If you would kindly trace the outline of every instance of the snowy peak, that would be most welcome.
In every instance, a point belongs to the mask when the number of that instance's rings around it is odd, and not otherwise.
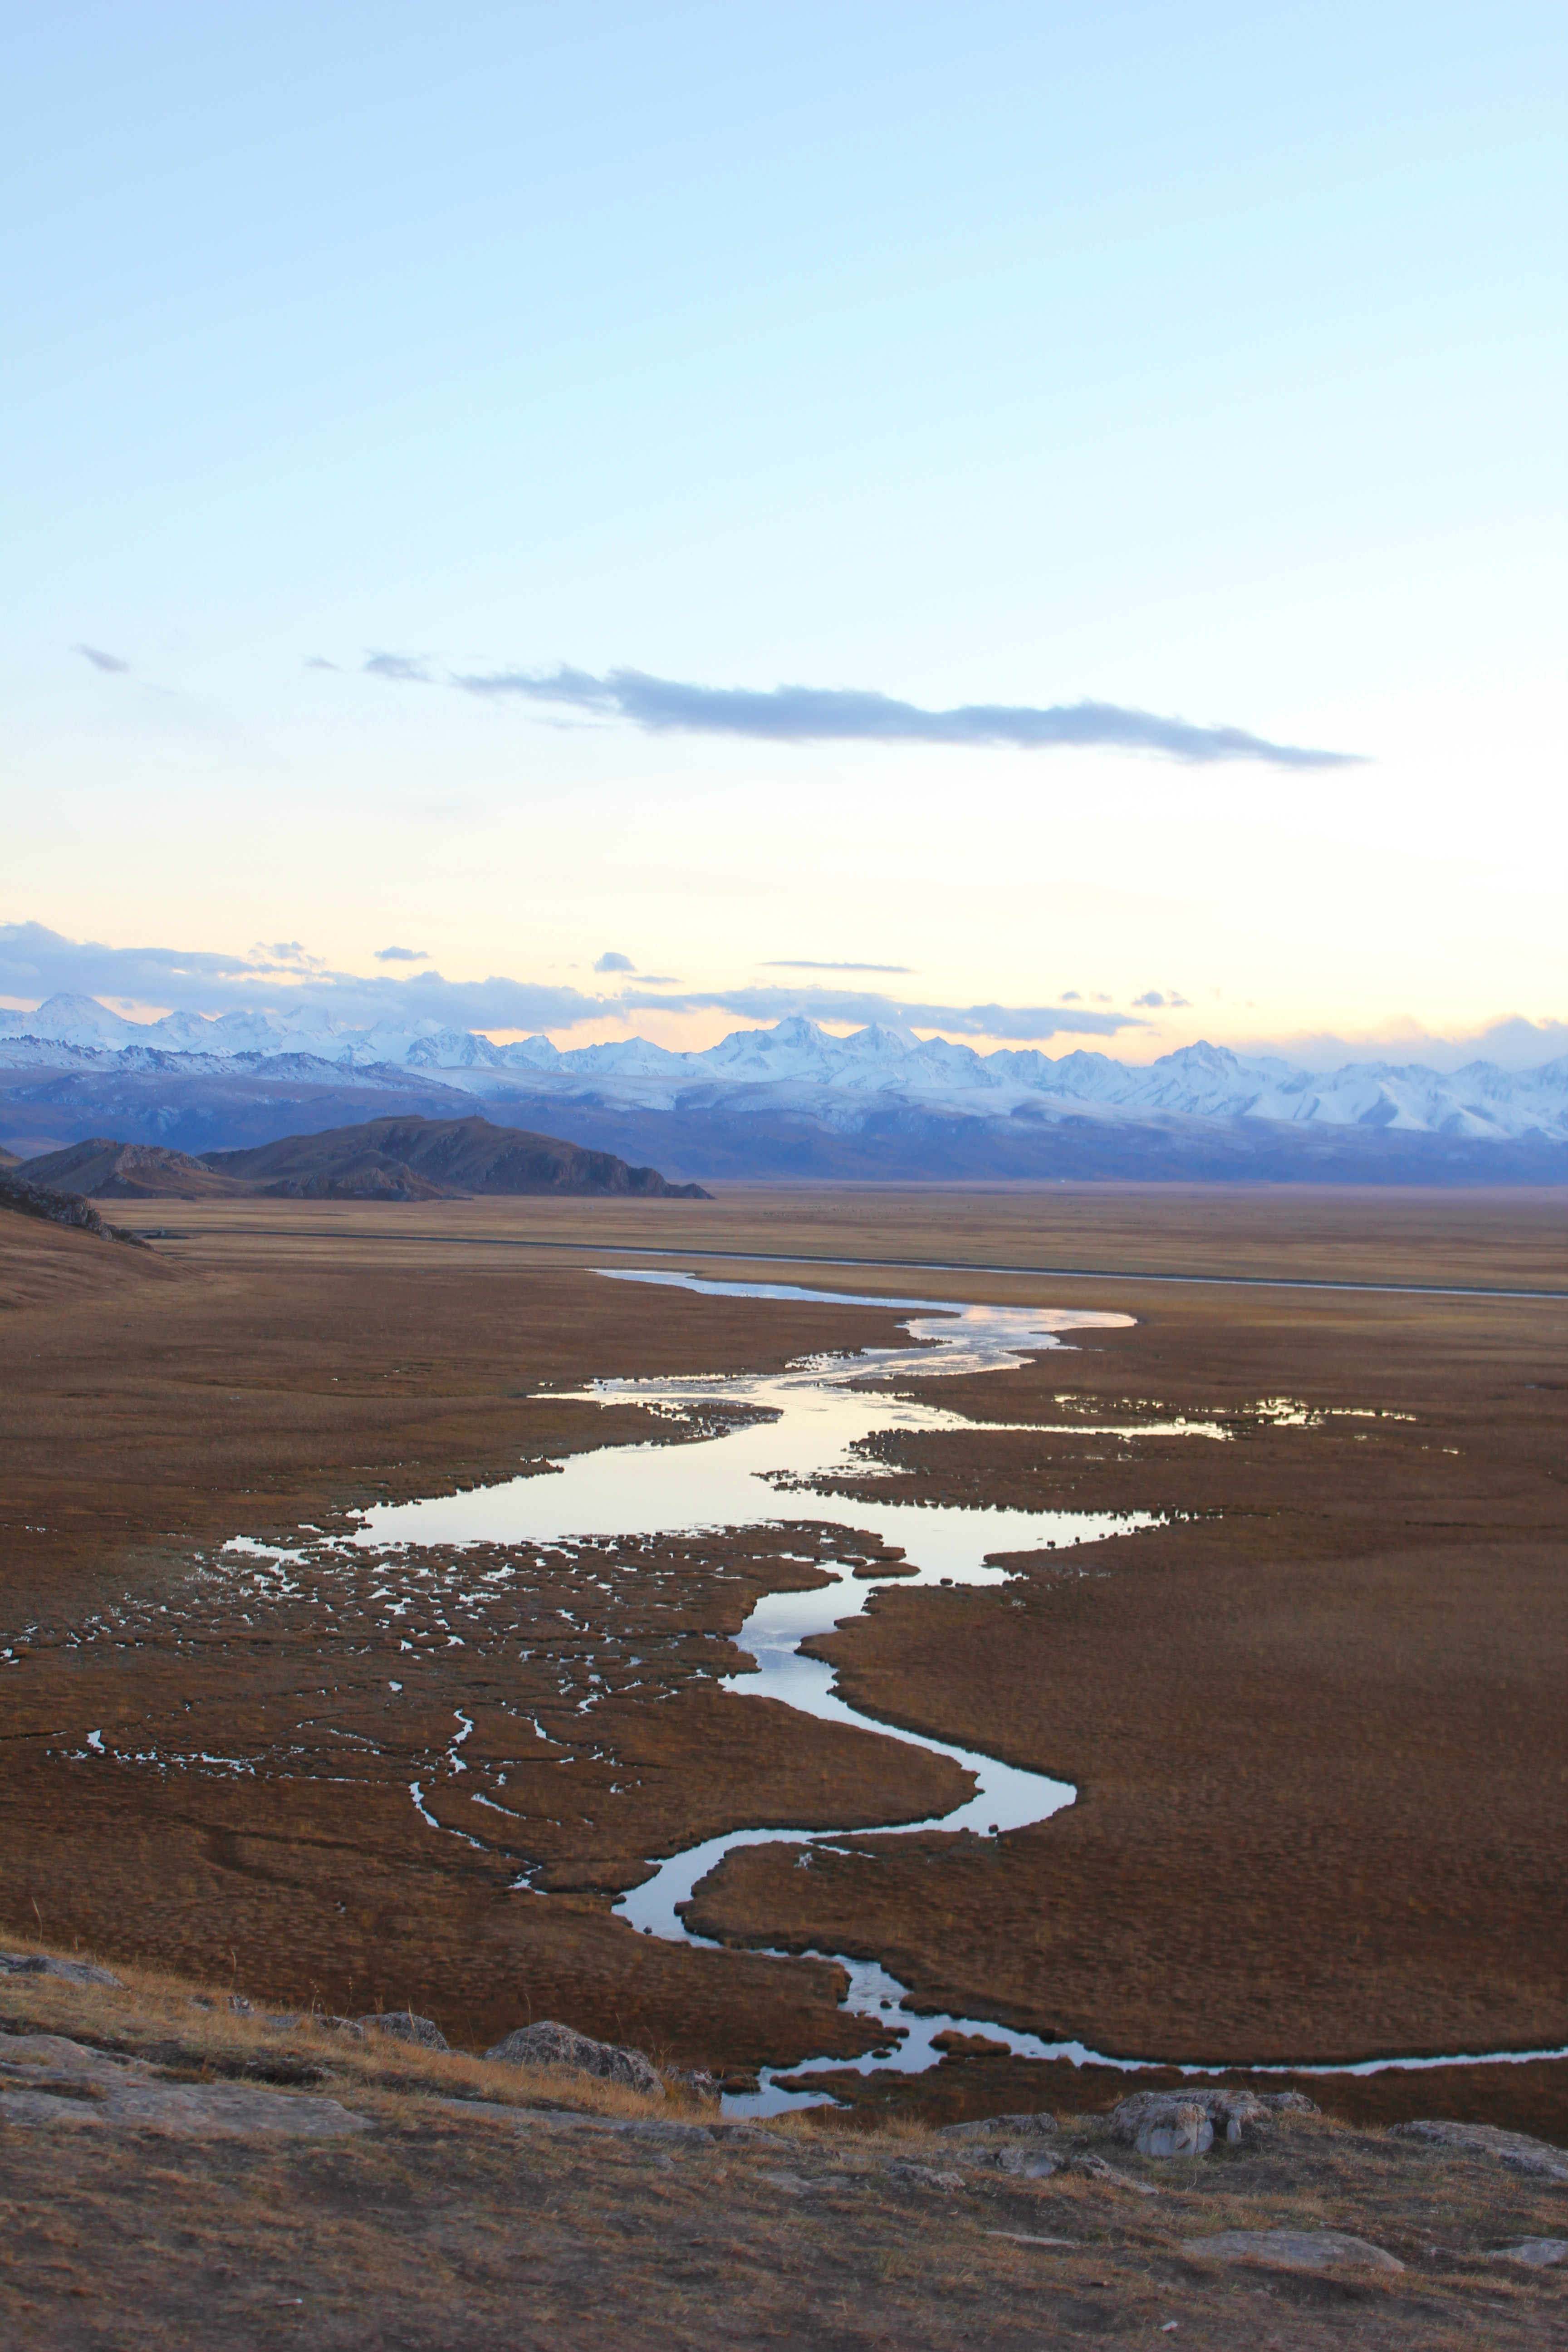
[[[697,1097],[816,1117],[841,1129],[864,1122],[878,1103],[974,1118],[1106,1116],[1126,1119],[1258,1120],[1479,1139],[1568,1141],[1568,1055],[1522,1073],[1479,1061],[1447,1076],[1418,1065],[1368,1060],[1325,1074],[1199,1041],[1143,1066],[1124,1064],[1100,1051],[1077,1049],[1054,1058],[1035,1047],[979,1050],[883,1023],[838,1037],[800,1014],[768,1026],[736,1030],[706,1052],[681,1053],[637,1038],[563,1050],[542,1035],[498,1047],[485,1035],[421,1019],[354,1029],[316,1008],[235,1010],[214,1018],[177,1012],[153,1023],[132,1023],[89,997],[59,993],[31,1012],[0,1013],[0,1067],[89,1066],[188,1076],[240,1068],[279,1076],[331,1068],[354,1084],[383,1083],[403,1069],[487,1098],[529,1094],[635,1109],[667,1110]]]

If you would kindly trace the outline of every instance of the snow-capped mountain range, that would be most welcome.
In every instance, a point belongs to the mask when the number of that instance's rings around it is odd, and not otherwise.
[[[1568,1055],[1521,1072],[1479,1061],[1451,1074],[1385,1062],[1352,1063],[1329,1075],[1200,1043],[1140,1066],[1079,1049],[1054,1058],[1036,1049],[978,1050],[878,1024],[839,1038],[803,1017],[731,1034],[705,1052],[675,1052],[638,1039],[560,1050],[544,1035],[498,1047],[483,1035],[425,1022],[353,1028],[311,1013],[233,1012],[213,1018],[175,1012],[154,1023],[131,1023],[84,995],[55,995],[33,1012],[0,1013],[0,1068],[163,1078],[170,1087],[202,1078],[321,1079],[360,1093],[421,1084],[503,1102],[521,1097],[634,1112],[791,1116],[843,1135],[905,1110],[952,1120],[1068,1118],[1131,1120],[1261,1121],[1477,1140],[1568,1143]]]

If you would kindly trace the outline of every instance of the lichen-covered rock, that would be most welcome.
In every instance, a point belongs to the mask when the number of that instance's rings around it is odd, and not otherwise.
[[[1361,2268],[1390,2273],[1400,2272],[1405,2266],[1396,2258],[1369,2242],[1331,2231],[1229,2231],[1184,2242],[1185,2252],[1226,2261],[1251,2261],[1291,2270],[1319,2271],[1341,2268]]]
[[[57,1978],[77,1984],[118,1988],[122,1981],[108,1970],[89,1963],[59,1959],[50,1956],[17,1954],[0,1952],[0,1973],[14,1975],[38,1975]]]
[[[0,2054],[0,2128],[86,2128],[205,2138],[285,2137],[321,2138],[369,2130],[370,2121],[329,2098],[292,2095],[240,2084],[166,2082],[147,2062],[118,2056],[52,2034],[5,2036]]]
[[[1013,2137],[1033,2137],[1057,2134],[1058,2127],[1056,2116],[1044,2111],[1003,2114],[942,2126],[937,2137],[954,2141],[977,2140],[997,2136]]]
[[[1514,2262],[1534,2268],[1554,2267],[1568,2261],[1568,2240],[1552,2238],[1536,2237],[1522,2239],[1495,2250],[1489,2259]]]
[[[641,2051],[601,2042],[554,2021],[543,2021],[515,2031],[485,2053],[486,2059],[520,2066],[548,2066],[583,2073],[616,2083],[652,2097],[665,2097],[665,2086],[650,2060]]]
[[[364,2034],[376,2032],[425,2048],[443,2053],[448,2051],[449,2044],[434,2021],[407,2011],[367,2013],[353,2021]]]
[[[1163,2158],[1205,2153],[1218,2135],[1233,2147],[1258,2137],[1279,2114],[1318,2112],[1310,2100],[1297,2092],[1258,2095],[1246,2088],[1184,2089],[1174,2092],[1140,2092],[1121,2102],[1111,2115],[1111,2127],[1116,2138],[1143,2154]]]
[[[668,2067],[662,2069],[662,2078],[666,2084],[684,2093],[700,2105],[717,2106],[721,2105],[722,2090],[720,2081],[705,2069]]]
[[[954,2170],[941,2169],[905,2160],[890,2163],[887,2168],[889,2178],[911,2187],[936,2189],[945,2194],[966,2187],[963,2174]]]

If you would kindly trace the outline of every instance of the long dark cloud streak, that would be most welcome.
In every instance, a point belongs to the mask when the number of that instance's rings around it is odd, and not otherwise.
[[[641,1013],[721,1012],[747,1021],[773,1022],[798,1013],[818,1021],[896,1024],[963,1034],[1036,1043],[1060,1034],[1103,1036],[1144,1024],[1137,1016],[1066,1007],[942,1006],[900,1001],[880,993],[827,988],[768,986],[696,993],[643,987],[616,994],[585,992],[573,986],[531,983],[497,975],[477,982],[449,982],[435,971],[400,979],[317,971],[290,986],[299,964],[263,958],[72,941],[37,923],[0,925],[0,996],[28,998],[76,992],[211,1014],[235,1009],[314,1013],[345,1024],[412,1023],[427,1018],[456,1028],[552,1031]]]
[[[1156,753],[1194,765],[1250,760],[1289,769],[1319,769],[1359,763],[1359,755],[1278,744],[1236,728],[1199,726],[1139,710],[1094,701],[1048,707],[976,705],[931,711],[874,691],[781,686],[770,691],[709,688],[658,678],[637,670],[619,667],[601,677],[563,667],[546,676],[515,671],[458,677],[453,682],[476,696],[512,696],[621,719],[651,732],[682,731],[730,735],[778,742],[850,740],[1025,748],[1109,747]]]

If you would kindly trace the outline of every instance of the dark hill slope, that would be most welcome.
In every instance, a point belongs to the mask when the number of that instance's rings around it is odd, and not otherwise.
[[[552,1137],[494,1125],[479,1115],[462,1118],[388,1118],[237,1151],[213,1151],[203,1156],[207,1168],[269,1194],[310,1198],[335,1197],[413,1199],[481,1194],[570,1194],[686,1198],[709,1198],[697,1185],[672,1186],[655,1168],[632,1166],[609,1152],[590,1150]]]
[[[113,1139],[95,1138],[27,1160],[21,1171],[28,1182],[84,1198],[129,1200],[169,1197],[189,1199],[241,1196],[250,1189],[181,1152],[162,1146],[122,1143]]]
[[[102,1239],[130,1242],[143,1247],[139,1236],[107,1223],[97,1212],[80,1199],[32,1183],[8,1169],[0,1171],[0,1209],[47,1223],[81,1228]]]

